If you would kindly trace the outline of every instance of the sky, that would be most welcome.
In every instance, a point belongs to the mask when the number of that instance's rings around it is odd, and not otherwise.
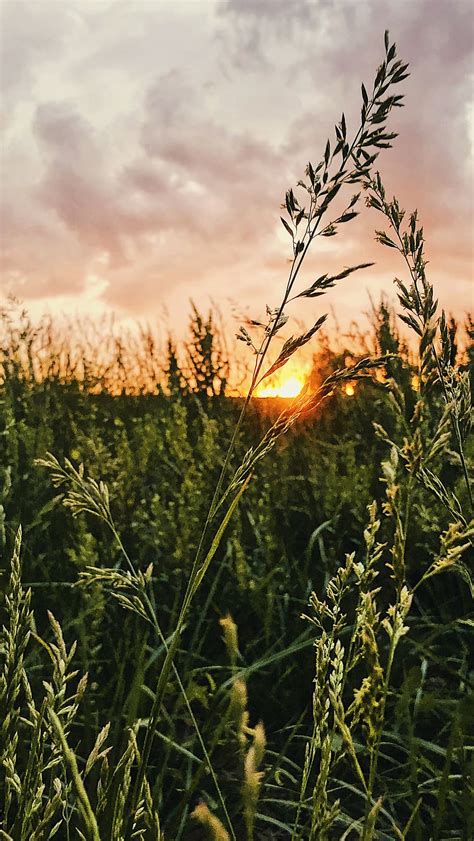
[[[203,310],[213,302],[228,316],[262,318],[266,306],[278,306],[288,273],[289,243],[279,220],[285,190],[302,178],[308,160],[319,162],[327,139],[344,110],[350,133],[359,118],[361,80],[369,87],[383,55],[383,32],[388,28],[402,58],[410,62],[411,77],[402,84],[407,104],[390,115],[390,129],[400,133],[393,149],[384,151],[377,164],[390,195],[396,194],[403,208],[418,209],[425,230],[430,275],[442,305],[459,318],[473,307],[474,6],[470,0],[150,0],[2,0],[1,23],[1,295],[18,297],[35,317],[45,311],[59,314],[116,312],[118,319],[163,319],[177,335],[187,322],[190,298]],[[293,315],[309,324],[330,307],[342,326],[359,317],[382,292],[394,298],[393,277],[404,277],[400,258],[374,241],[374,228],[381,226],[378,214],[365,208],[356,222],[342,226],[340,236],[317,242],[301,281],[363,261],[375,261],[377,265],[342,282],[325,297],[295,307]]]

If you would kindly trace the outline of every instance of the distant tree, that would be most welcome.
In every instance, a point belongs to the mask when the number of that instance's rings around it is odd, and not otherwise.
[[[474,320],[472,315],[468,315],[465,325],[465,328],[468,340],[466,351],[467,361],[467,365],[470,377],[471,385],[471,389],[474,389]]]
[[[458,325],[453,315],[452,317],[451,315],[448,327],[451,351],[450,356],[450,364],[454,367],[456,363],[458,352],[457,337]]]
[[[167,364],[165,370],[166,382],[170,395],[174,397],[184,393],[186,389],[186,386],[182,371],[179,363],[176,346],[171,338],[169,338],[167,344]]]
[[[228,385],[229,366],[218,329],[211,311],[205,319],[192,301],[192,313],[189,328],[190,337],[186,345],[188,368],[186,378],[188,390],[192,393],[207,397],[224,396]]]

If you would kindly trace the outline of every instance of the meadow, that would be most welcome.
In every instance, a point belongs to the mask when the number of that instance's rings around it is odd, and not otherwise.
[[[292,261],[279,308],[267,310],[267,320],[242,325],[237,336],[249,352],[248,392],[239,398],[231,386],[240,377],[217,319],[191,308],[189,334],[181,344],[161,346],[150,330],[124,340],[105,325],[81,324],[73,331],[3,313],[0,408],[0,536],[3,592],[0,691],[2,839],[18,841],[55,838],[250,841],[254,839],[468,841],[474,836],[473,777],[472,567],[474,532],[471,473],[473,460],[471,391],[474,380],[474,323],[457,324],[438,309],[424,254],[424,234],[416,212],[404,214],[396,199],[388,199],[374,162],[396,138],[386,127],[391,110],[402,104],[398,86],[408,74],[386,34],[385,55],[370,92],[362,85],[361,124],[351,140],[343,116],[317,165],[308,164],[303,181],[285,195],[283,224],[288,234]],[[381,246],[392,249],[399,298],[395,309],[384,299],[374,308],[371,328],[359,339],[329,340],[322,315],[304,334],[288,338],[286,307],[294,296],[316,299],[367,264],[323,275],[302,290],[299,268],[319,237],[340,235],[365,203]],[[306,388],[293,400],[254,398],[259,383],[279,372],[302,348],[313,347],[313,369]],[[342,210],[336,204],[346,189],[350,192]]]

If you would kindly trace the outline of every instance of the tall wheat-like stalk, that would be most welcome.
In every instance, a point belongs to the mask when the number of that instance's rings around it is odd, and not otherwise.
[[[134,790],[133,804],[137,804],[150,755],[167,681],[179,644],[181,632],[192,601],[206,573],[228,523],[246,486],[245,481],[237,491],[212,539],[210,548],[203,557],[207,538],[216,513],[229,492],[222,492],[228,469],[248,406],[258,384],[287,362],[298,349],[306,344],[321,327],[326,317],[320,317],[309,331],[298,337],[287,340],[274,362],[267,367],[266,361],[274,337],[288,320],[285,310],[292,297],[318,298],[338,280],[367,265],[351,267],[332,277],[325,275],[317,279],[307,288],[294,295],[296,281],[310,246],[318,236],[334,236],[338,225],[346,223],[357,215],[355,208],[360,196],[356,193],[350,200],[345,210],[329,222],[327,214],[335,198],[343,186],[363,183],[369,175],[379,149],[389,147],[396,134],[386,132],[386,120],[393,107],[401,106],[404,95],[387,95],[390,88],[407,78],[407,65],[396,59],[396,46],[390,43],[387,31],[385,37],[385,59],[377,71],[371,97],[362,85],[363,99],[360,126],[349,141],[344,113],[336,130],[336,143],[333,149],[328,139],[323,158],[315,167],[309,162],[306,173],[308,180],[298,182],[301,189],[305,191],[307,204],[302,207],[292,188],[286,193],[285,205],[290,221],[281,221],[291,237],[293,256],[286,286],[280,305],[273,309],[268,307],[268,324],[256,323],[264,331],[261,340],[254,340],[246,328],[241,328],[240,338],[253,349],[256,358],[250,386],[225,457],[196,553],[173,638],[165,658],[155,692],[155,697],[145,738]],[[285,421],[268,442],[269,446],[288,428]],[[324,395],[324,391],[302,407],[311,409]],[[254,454],[249,454],[248,476],[255,462]]]
[[[472,419],[472,400],[468,373],[453,363],[445,315],[437,319],[437,304],[425,271],[423,230],[418,228],[416,212],[411,215],[407,231],[401,229],[404,214],[396,198],[387,203],[380,174],[365,183],[368,205],[385,214],[396,234],[396,242],[383,231],[375,232],[379,242],[402,253],[411,276],[411,287],[397,279],[402,321],[419,337],[417,394],[413,412],[408,416],[401,386],[394,378],[388,381],[394,413],[404,436],[401,444],[379,424],[375,424],[375,434],[391,448],[389,458],[381,464],[382,478],[386,486],[385,517],[392,525],[392,541],[387,545],[376,541],[381,524],[375,502],[369,507],[369,523],[364,534],[366,549],[365,561],[355,562],[354,555],[346,556],[346,563],[328,583],[325,600],[312,593],[310,621],[317,627],[315,688],[313,699],[313,732],[307,744],[293,838],[301,838],[301,815],[312,779],[310,839],[330,839],[341,814],[341,802],[329,798],[329,786],[338,764],[346,757],[365,800],[364,818],[353,821],[341,838],[348,838],[354,829],[362,841],[376,839],[376,828],[383,805],[383,796],[377,789],[381,744],[385,729],[394,660],[399,643],[409,630],[409,615],[415,593],[435,575],[452,571],[461,576],[474,594],[472,574],[465,559],[474,544],[474,522],[472,518],[469,469],[464,450]],[[407,542],[414,480],[446,509],[452,521],[440,537],[439,550],[425,570],[413,577],[412,548]],[[458,448],[458,463],[467,489],[465,504],[448,490],[432,466],[449,448],[452,432]],[[439,388],[446,405],[431,435],[423,422],[429,394]],[[393,581],[394,598],[383,614],[377,579],[385,569]],[[347,702],[344,691],[353,670],[365,660],[366,672],[359,685],[353,685],[352,703]],[[418,799],[403,829],[392,821],[392,830],[397,838],[406,839],[415,822],[422,799]],[[351,618],[347,614],[348,595],[358,594]],[[365,750],[361,753],[355,746],[361,742],[361,731]],[[343,640],[352,627],[349,646]],[[435,822],[439,829],[442,817],[439,811]],[[382,645],[382,636],[388,636],[388,647]]]

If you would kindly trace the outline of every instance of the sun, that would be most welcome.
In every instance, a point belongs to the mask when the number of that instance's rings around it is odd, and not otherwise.
[[[294,375],[281,380],[280,382],[272,385],[268,385],[259,390],[257,396],[262,398],[267,397],[293,398],[298,396],[304,385],[304,381],[301,377]]]

